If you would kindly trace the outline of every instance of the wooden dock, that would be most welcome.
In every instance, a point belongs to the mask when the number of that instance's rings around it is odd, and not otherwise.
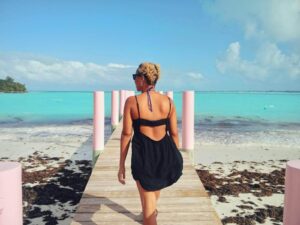
[[[94,225],[98,224],[105,225],[128,225],[143,224],[142,209],[138,190],[135,182],[131,174],[131,170],[130,166],[131,160],[131,145],[130,145],[125,163],[126,175],[126,185],[119,183],[117,175],[119,166],[120,148],[120,140],[123,120],[119,124],[110,137],[105,146],[105,150],[100,155],[94,167],[79,204],[72,220],[71,225]],[[161,190],[160,198],[157,203],[157,208],[159,212],[157,218],[158,225],[222,225],[222,224],[215,210],[212,206],[210,199],[203,186],[190,160],[187,152],[181,151],[184,162],[183,176],[173,185]]]

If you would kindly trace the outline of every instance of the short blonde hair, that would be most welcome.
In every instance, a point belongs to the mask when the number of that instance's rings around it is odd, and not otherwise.
[[[140,64],[136,72],[137,73],[143,74],[145,76],[147,84],[150,85],[155,85],[157,81],[160,77],[160,66],[161,65],[148,62],[144,62]]]

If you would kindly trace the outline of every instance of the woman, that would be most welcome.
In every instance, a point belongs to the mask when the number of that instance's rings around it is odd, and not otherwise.
[[[160,76],[160,66],[156,64],[146,62],[140,64],[133,77],[137,90],[143,92],[139,95],[128,97],[124,105],[123,122],[123,128],[121,138],[121,147],[118,177],[120,183],[125,184],[125,161],[131,138],[134,127],[134,135],[132,141],[132,152],[131,165],[132,175],[136,183],[140,196],[143,212],[143,219],[144,225],[156,225],[156,217],[158,212],[156,208],[161,189],[171,185],[177,181],[182,174],[183,161],[181,154],[178,150],[179,142],[177,127],[177,119],[175,106],[171,98],[156,91],[155,86]]]

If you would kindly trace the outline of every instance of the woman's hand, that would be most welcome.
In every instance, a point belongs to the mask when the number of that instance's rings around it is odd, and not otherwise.
[[[118,174],[118,178],[120,183],[125,184],[125,166],[120,166],[119,169]]]

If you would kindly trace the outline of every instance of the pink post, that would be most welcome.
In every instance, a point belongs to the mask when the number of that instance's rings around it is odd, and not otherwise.
[[[169,96],[173,101],[173,91],[167,91],[167,96]]]
[[[104,148],[104,128],[105,124],[104,105],[104,92],[102,91],[95,91],[94,94],[94,120],[93,143],[94,151],[103,150]]]
[[[285,179],[285,187],[284,204],[283,221],[284,225],[299,225],[300,223],[300,169],[300,160],[292,160],[287,162],[286,166]]]
[[[182,148],[185,150],[193,150],[194,148],[194,91],[184,91],[183,94],[183,99],[182,118]]]
[[[17,162],[0,162],[0,224],[7,225],[22,225],[23,223],[22,192],[22,167],[21,163]]]
[[[2,214],[4,209],[4,198],[0,197],[0,224],[4,224],[3,218]]]
[[[125,90],[120,90],[120,109],[119,107],[120,111],[120,116],[123,116],[123,111],[125,102],[126,92]]]
[[[130,96],[134,96],[135,94],[135,92],[131,90],[130,90],[128,94],[128,98]]]
[[[119,91],[115,90],[113,90],[111,94],[111,130],[113,131],[115,129],[119,122]]]
[[[129,90],[125,90],[125,97],[124,106],[125,104],[125,103],[127,99],[130,95],[130,91]]]
[[[134,95],[134,91],[129,90],[125,90],[125,95],[124,104],[125,106],[125,103],[128,97],[133,96]],[[124,107],[124,106],[123,105],[123,107]],[[124,109],[123,108],[123,110],[124,110]]]

